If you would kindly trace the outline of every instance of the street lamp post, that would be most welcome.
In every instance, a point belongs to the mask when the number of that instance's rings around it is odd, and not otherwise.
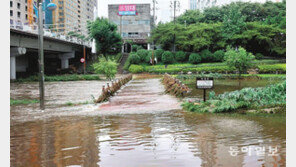
[[[39,2],[38,11],[38,46],[39,46],[38,50],[39,60],[38,59],[39,65],[39,86],[40,104],[40,109],[43,110],[45,109],[44,90],[44,56],[43,37],[43,33],[44,35],[43,26],[43,7],[42,2],[43,1]],[[53,3],[50,2],[46,7],[47,9],[51,11],[55,10],[57,6]]]
[[[39,58],[39,85],[40,103],[40,109],[43,110],[45,109],[44,100],[44,58],[43,41],[43,18],[42,3],[39,3],[39,7],[38,16],[39,16],[38,23],[38,44],[39,48],[38,52]]]

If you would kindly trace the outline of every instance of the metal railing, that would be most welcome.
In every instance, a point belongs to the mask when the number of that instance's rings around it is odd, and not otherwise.
[[[55,32],[53,32],[49,29],[44,29],[44,35],[45,37],[49,37],[73,43],[87,46],[88,47],[92,47],[92,43],[91,41],[83,40],[79,38],[71,36],[68,36],[61,33]],[[35,25],[31,26],[24,24],[23,24],[20,22],[16,22],[10,21],[10,27],[11,29],[20,30],[25,32],[34,34],[38,34],[38,27]]]

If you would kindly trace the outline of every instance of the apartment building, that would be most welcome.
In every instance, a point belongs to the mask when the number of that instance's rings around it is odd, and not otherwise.
[[[189,9],[192,10],[197,10],[195,9],[203,10],[208,7],[211,7],[216,5],[217,4],[217,0],[189,0]]]
[[[78,33],[85,35],[87,35],[87,22],[88,20],[92,21],[94,17],[94,8],[97,8],[97,0],[53,0],[51,1],[57,5],[57,9],[53,12],[53,30],[58,32],[62,34],[67,34],[72,31]]]
[[[33,6],[28,6],[28,0],[14,0],[10,0],[10,25],[15,27],[18,28],[22,29],[24,25],[28,25],[29,23],[29,16],[28,11],[32,10],[32,18],[33,24],[37,25],[37,19],[34,9],[33,11]],[[33,4],[37,5],[37,0],[29,0]]]

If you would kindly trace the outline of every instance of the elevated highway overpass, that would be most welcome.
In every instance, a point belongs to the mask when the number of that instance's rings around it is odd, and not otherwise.
[[[56,35],[53,33],[44,32],[44,52],[45,74],[54,73],[55,70],[60,69],[67,69],[71,65],[79,65],[79,61],[82,56],[83,58],[83,48],[86,47],[86,55],[87,59],[91,59],[91,42],[87,41],[83,41],[79,39],[60,35]],[[33,74],[38,72],[38,34],[33,31],[27,31],[11,28],[10,31],[10,79],[15,79],[19,76],[26,74]]]

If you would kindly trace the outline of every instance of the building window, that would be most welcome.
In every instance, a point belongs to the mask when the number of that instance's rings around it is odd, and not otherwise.
[[[17,12],[17,17],[20,18],[21,16],[21,12]]]
[[[27,5],[26,7],[25,5],[25,11],[29,10],[28,9]]]
[[[26,13],[25,18],[26,16],[26,20],[28,20],[28,15]]]
[[[17,3],[17,8],[20,9],[21,5],[20,3]]]
[[[13,16],[13,12],[14,11],[10,10],[10,16]]]
[[[14,2],[10,1],[10,7],[13,7],[13,3]]]

